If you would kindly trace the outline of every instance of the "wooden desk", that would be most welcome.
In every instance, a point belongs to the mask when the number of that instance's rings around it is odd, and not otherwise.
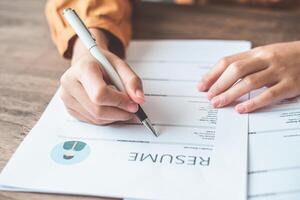
[[[59,78],[70,63],[60,58],[50,38],[44,15],[44,8],[45,0],[17,0],[13,1],[7,0],[0,0],[0,7],[0,170],[3,168],[17,147],[39,118],[58,86]],[[252,41],[255,46],[281,41],[300,40],[300,10],[286,11],[274,11],[262,9],[220,5],[212,5],[204,7],[193,7],[144,3],[139,5],[134,17],[134,38],[139,39],[199,39],[203,38],[216,39],[240,39]],[[52,195],[0,192],[0,200],[10,199],[15,200],[32,199],[45,200],[56,199],[102,199],[96,198]]]

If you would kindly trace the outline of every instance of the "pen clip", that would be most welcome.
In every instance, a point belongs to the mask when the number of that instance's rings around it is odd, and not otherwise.
[[[96,43],[96,40],[93,36],[91,32],[89,30],[85,25],[84,23],[79,16],[75,10],[70,8],[67,8],[64,12],[69,10],[73,12],[77,17],[80,22],[89,34]]]

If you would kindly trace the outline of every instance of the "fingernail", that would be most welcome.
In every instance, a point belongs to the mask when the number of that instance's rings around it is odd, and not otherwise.
[[[138,104],[137,104],[133,102],[129,103],[129,105],[128,103],[127,108],[129,112],[133,112],[133,113],[137,112],[138,108]]]
[[[220,98],[219,97],[215,97],[211,100],[211,104],[216,108],[220,106]]]
[[[198,85],[198,89],[201,91],[205,91],[206,89],[206,87],[204,83],[203,82],[199,82]]]
[[[241,104],[242,105],[237,105],[236,108],[237,112],[242,113],[246,112],[245,111],[245,106]]]
[[[137,89],[135,93],[137,97],[144,99],[145,97],[143,92],[139,89],[138,90]]]

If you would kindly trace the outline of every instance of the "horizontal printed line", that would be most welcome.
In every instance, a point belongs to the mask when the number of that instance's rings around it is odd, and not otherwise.
[[[248,198],[262,198],[264,199],[265,197],[272,196],[276,196],[289,194],[296,193],[300,193],[300,189],[295,190],[287,191],[277,192],[265,193],[252,195],[248,195]]]
[[[176,127],[180,127],[195,128],[200,128],[211,129],[215,129],[215,127],[207,126],[192,125],[176,124],[172,124],[156,123],[152,123],[153,126],[165,126]],[[124,123],[122,124],[131,125],[140,125],[140,126],[143,124],[139,123]]]
[[[73,137],[61,135],[58,135],[58,137],[68,139],[85,140],[95,140],[109,142],[118,143],[122,142],[129,143],[135,143],[152,144],[160,144],[171,145],[188,146],[206,147],[210,147],[210,148],[214,147],[214,145],[206,144],[193,143],[177,142],[170,142],[156,141],[140,140],[136,140],[118,139],[100,138],[79,137]],[[213,149],[209,149],[207,150],[211,150]]]
[[[271,130],[259,131],[252,131],[248,133],[251,135],[259,134],[263,134],[278,133],[282,133],[282,131],[289,131],[300,130],[300,128],[290,128],[288,129],[275,129]]]
[[[288,167],[276,168],[270,169],[256,170],[248,172],[249,175],[257,174],[262,173],[274,172],[281,171],[296,170],[300,170],[300,166],[291,166],[293,167]]]
[[[259,114],[274,112],[278,112],[287,111],[296,110],[294,111],[300,110],[300,107],[284,108],[286,109],[280,108],[276,108],[276,107],[271,110],[266,110],[258,111],[252,115]],[[249,116],[249,120],[251,117],[251,113]]]
[[[132,63],[182,63],[193,64],[204,65],[208,65],[202,68],[207,68],[211,69],[212,66],[216,64],[214,63],[212,63],[208,61],[200,61],[194,60],[190,61],[186,60],[127,60],[127,62]]]
[[[157,78],[144,78],[143,76],[142,80],[151,81],[163,81],[168,82],[168,81],[183,82],[194,82],[192,83],[198,82],[198,80],[194,80],[182,79],[171,79]]]
[[[152,96],[159,97],[172,97],[187,98],[205,98],[207,97],[199,96],[183,95],[176,95],[160,94],[154,94],[146,93],[145,96],[150,96],[154,97]],[[205,102],[203,103],[209,103],[209,101]]]

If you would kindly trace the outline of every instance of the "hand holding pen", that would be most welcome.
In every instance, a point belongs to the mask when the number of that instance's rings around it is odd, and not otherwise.
[[[78,119],[87,122],[100,125],[109,124],[118,121],[129,121],[135,114],[154,134],[155,132],[149,120],[139,105],[144,102],[144,95],[141,80],[124,61],[107,50],[107,42],[105,34],[101,30],[95,29],[88,30],[78,29],[76,23],[84,23],[75,21],[75,31],[81,40],[76,39],[73,50],[72,65],[64,74],[61,79],[61,96],[69,113]],[[74,21],[74,16],[78,17],[72,9],[66,9],[64,15],[71,24],[74,30],[74,23],[72,25],[72,20]],[[94,49],[92,55],[91,49]]]

